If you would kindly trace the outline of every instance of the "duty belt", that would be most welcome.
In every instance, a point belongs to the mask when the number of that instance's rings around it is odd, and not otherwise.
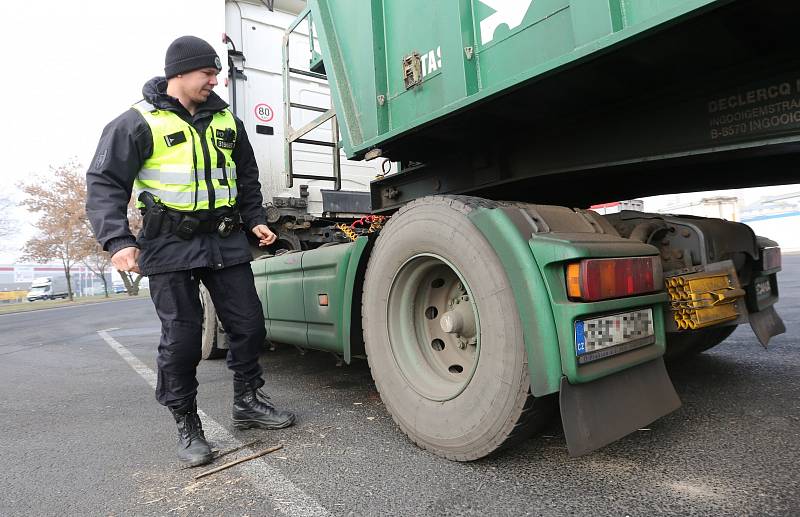
[[[144,211],[144,226],[143,231],[146,238],[153,238],[164,233],[171,233],[183,239],[188,240],[200,233],[216,233],[224,238],[242,227],[238,210],[212,217],[202,217],[195,213],[188,213],[176,211],[162,206],[157,206]]]
[[[144,205],[143,214],[143,236],[148,239],[152,239],[164,233],[172,233],[183,239],[187,240],[199,233],[217,233],[224,238],[241,228],[240,215],[235,208],[212,217],[210,213],[182,212],[167,207],[161,203],[148,191],[139,193],[138,200]]]
[[[167,209],[167,216],[171,223],[168,230],[179,237],[187,240],[192,238],[196,233],[216,233],[224,238],[228,236],[235,231],[241,228],[240,218],[238,212],[233,212],[212,218],[202,219],[191,213],[185,213],[174,211]]]

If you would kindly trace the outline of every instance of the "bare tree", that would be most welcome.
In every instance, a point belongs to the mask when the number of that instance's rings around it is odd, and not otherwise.
[[[104,289],[105,297],[109,298],[109,291],[108,280],[105,273],[111,265],[111,257],[108,252],[104,251],[95,239],[90,229],[87,236],[81,239],[79,243],[80,249],[78,253],[80,257],[80,262],[91,272],[102,280]]]
[[[56,167],[50,167],[50,182],[38,175],[20,186],[26,197],[21,204],[40,216],[34,225],[39,234],[28,241],[23,250],[23,259],[41,263],[59,259],[64,269],[70,302],[74,298],[72,285],[71,270],[77,260],[80,260],[83,247],[81,241],[86,239],[85,224],[85,180],[80,163],[74,158],[63,165]]]
[[[108,280],[105,273],[111,265],[111,255],[105,251],[96,239],[92,228],[88,218],[84,213],[82,231],[83,235],[78,239],[77,246],[76,255],[81,263],[92,273],[101,279],[103,284],[105,297],[109,298],[109,291]]]
[[[26,195],[23,205],[40,216],[35,226],[40,233],[25,244],[23,258],[34,262],[61,261],[67,279],[70,300],[74,299],[71,281],[71,269],[76,262],[81,262],[94,274],[102,279],[106,296],[108,296],[108,287],[105,272],[111,264],[111,257],[97,242],[85,212],[86,194],[86,184],[82,166],[75,158],[58,167],[51,167],[50,178],[36,176],[27,183],[22,183],[21,188]],[[142,275],[118,271],[129,296],[138,296]],[[132,198],[127,209],[130,231],[137,236],[142,226],[142,217]]]
[[[0,195],[0,238],[8,236],[12,234],[14,230],[14,222],[10,215],[12,207],[15,205],[11,199],[5,195]]]

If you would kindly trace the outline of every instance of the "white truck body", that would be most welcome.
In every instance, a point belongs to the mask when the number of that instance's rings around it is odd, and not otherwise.
[[[62,276],[57,276],[53,277],[45,277],[35,278],[32,283],[29,291],[26,297],[29,302],[40,300],[50,300],[58,298],[62,298],[66,299],[68,296],[68,292],[66,278]]]
[[[226,5],[226,33],[238,52],[242,52],[244,60],[234,59],[235,66],[243,71],[245,78],[237,77],[235,85],[227,81],[228,99],[237,116],[242,119],[257,159],[265,203],[271,201],[273,197],[300,197],[300,185],[308,185],[308,214],[322,216],[322,197],[320,190],[334,189],[333,182],[317,180],[295,180],[293,188],[287,188],[284,153],[284,131],[282,57],[282,42],[285,30],[294,20],[298,12],[305,6],[305,2],[286,0],[274,2],[274,11],[268,10],[264,3],[227,0]],[[293,156],[294,173],[333,176],[333,160],[331,148],[305,144],[295,144]],[[292,102],[315,106],[327,109],[331,107],[329,89],[326,81],[311,77],[293,76],[290,85]],[[343,191],[368,191],[370,181],[380,172],[378,160],[372,162],[348,161],[340,149]],[[309,27],[305,23],[292,36],[290,61],[293,67],[307,69],[311,56],[307,36]],[[292,109],[292,126],[298,128],[313,120],[320,113],[299,109]],[[308,135],[308,139],[332,142],[330,121]]]

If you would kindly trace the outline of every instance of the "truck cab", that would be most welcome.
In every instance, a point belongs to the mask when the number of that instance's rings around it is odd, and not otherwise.
[[[68,295],[66,288],[65,282],[59,282],[52,277],[42,277],[34,279],[28,292],[25,298],[30,302],[41,300],[52,300],[58,298],[66,299]]]

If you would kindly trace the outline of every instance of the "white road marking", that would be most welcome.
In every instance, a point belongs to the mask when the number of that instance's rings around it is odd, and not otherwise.
[[[330,516],[329,512],[312,497],[297,487],[278,470],[270,466],[264,461],[260,459],[244,463],[236,467],[245,479],[270,502],[277,509],[287,516],[317,517]],[[113,328],[96,332],[100,337],[113,349],[155,390],[157,378],[155,372],[136,357],[108,333],[117,329]],[[231,447],[242,446],[241,442],[232,435],[221,425],[212,419],[202,411],[198,409],[207,438],[211,441]],[[244,449],[252,454],[256,451],[250,449]]]

